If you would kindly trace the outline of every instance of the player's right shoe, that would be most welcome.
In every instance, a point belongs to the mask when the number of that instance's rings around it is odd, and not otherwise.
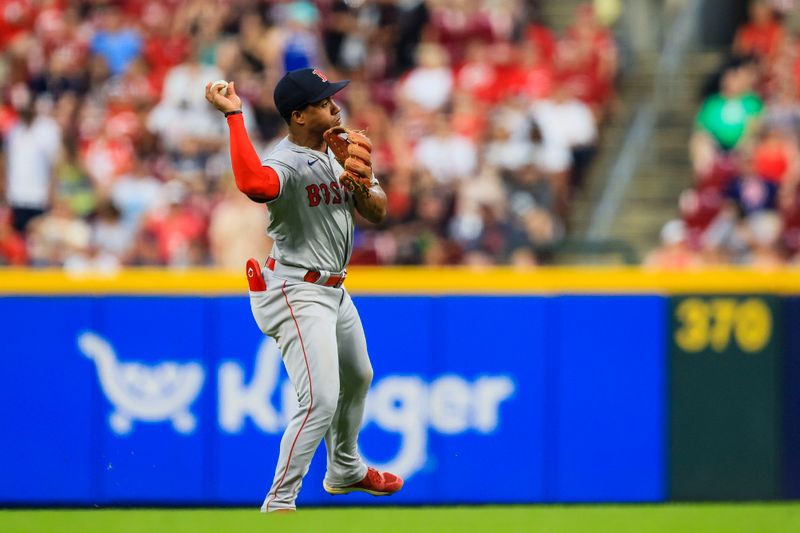
[[[323,481],[323,486],[325,491],[332,495],[336,495],[347,494],[353,492],[364,492],[376,496],[385,496],[393,494],[399,491],[402,487],[404,482],[402,478],[392,473],[379,471],[369,466],[368,471],[364,479],[357,483],[342,487],[333,487]]]

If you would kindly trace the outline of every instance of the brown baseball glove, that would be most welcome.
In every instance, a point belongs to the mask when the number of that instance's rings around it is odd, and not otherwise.
[[[371,187],[372,173],[371,158],[372,142],[361,132],[339,126],[326,130],[323,136],[338,161],[345,170],[338,180],[351,191],[365,192]]]

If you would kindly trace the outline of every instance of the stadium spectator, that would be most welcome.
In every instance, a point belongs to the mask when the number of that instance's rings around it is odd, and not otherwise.
[[[492,43],[495,37],[489,11],[475,2],[466,0],[452,2],[441,1],[429,3],[432,5],[429,29],[431,40],[441,45],[448,55],[450,63],[459,63],[463,58],[466,44],[473,40],[477,40],[484,44]]]
[[[754,92],[755,70],[751,61],[736,59],[724,71],[721,78],[720,91],[708,97],[703,103],[697,117],[697,129],[690,142],[690,148],[696,175],[706,175],[711,172],[718,158],[723,158],[731,151],[736,149],[755,130],[764,105],[762,99]]]
[[[144,63],[149,70],[148,77],[152,89],[160,96],[165,79],[170,70],[183,62],[189,53],[191,44],[182,16],[172,17],[167,7],[158,2],[149,2],[144,9],[143,20],[146,29],[142,52]]]
[[[249,257],[254,255],[265,256],[272,245],[271,241],[266,234],[264,223],[267,218],[264,211],[263,205],[253,203],[245,196],[241,194],[235,186],[231,176],[226,176],[225,195],[213,210],[209,224],[209,240],[211,257],[215,265],[231,270],[239,270]]]
[[[18,120],[6,133],[3,147],[5,162],[4,182],[5,198],[12,211],[12,224],[15,231],[24,234],[30,221],[45,212],[52,205],[53,191],[55,186],[54,169],[60,154],[62,140],[60,128],[54,119],[37,110],[37,107],[28,92],[23,92],[19,97],[22,101],[19,108]]]
[[[752,215],[745,219],[746,223],[742,229],[747,247],[740,260],[741,263],[760,269],[771,269],[780,267],[786,262],[782,252],[777,246],[782,232],[782,220],[776,212],[771,210],[765,210]]]
[[[490,259],[490,264],[501,262],[506,251],[506,242],[510,233],[509,220],[506,214],[505,192],[501,178],[493,166],[487,164],[475,178],[464,182],[457,191],[456,211],[448,229],[448,235],[469,254],[474,254],[472,259],[486,258]]]
[[[756,143],[753,149],[752,159],[753,171],[762,178],[778,186],[792,179],[798,174],[798,156],[797,139],[793,132],[773,127],[767,127]]]
[[[222,78],[224,74],[215,64],[210,64],[202,60],[202,44],[196,40],[190,47],[186,59],[168,70],[166,74],[159,104],[171,107],[184,107],[198,113],[203,107],[204,98],[202,93],[199,98],[195,89],[198,85],[202,86],[210,80],[216,80]]]
[[[87,221],[77,216],[65,201],[57,199],[49,211],[33,219],[30,223],[28,231],[28,248],[29,258],[34,266],[59,266],[75,260],[88,252],[91,242],[91,228]]]
[[[532,10],[529,14],[529,21],[524,29],[524,40],[539,51],[544,61],[549,64],[553,62],[557,45],[557,38],[553,30],[546,25],[541,19],[539,15],[539,10],[536,6],[532,6]]]
[[[269,49],[275,52],[277,61],[273,66],[280,66],[283,72],[304,68],[321,65],[322,49],[320,38],[316,30],[320,17],[319,11],[315,5],[310,2],[302,0],[296,0],[284,4],[278,3],[275,8],[276,31],[272,32],[274,39],[270,42]]]
[[[529,136],[512,136],[511,126],[496,118],[488,136],[488,141],[485,146],[484,156],[489,164],[501,170],[516,171],[527,165],[531,164],[531,157],[534,150],[533,143]]]
[[[91,225],[91,248],[96,250],[98,256],[107,257],[112,264],[119,265],[124,263],[131,248],[135,232],[123,223],[119,209],[110,200],[105,200],[97,206]]]
[[[587,3],[578,6],[573,24],[567,29],[566,34],[557,47],[555,63],[560,84],[568,88],[571,94],[590,106],[597,117],[602,117],[604,108],[612,96],[612,89],[618,66],[618,54],[615,41],[610,31],[599,22],[592,5]]]
[[[541,48],[532,42],[523,42],[519,51],[519,62],[513,68],[508,77],[509,92],[522,96],[532,101],[550,97],[556,85],[556,77],[555,70]]]
[[[538,207],[534,207],[526,212],[522,217],[522,227],[528,242],[534,249],[545,250],[552,246],[564,237],[564,227],[548,210]]]
[[[783,224],[783,228],[780,243],[781,247],[795,265],[800,264],[800,190],[795,183],[786,188],[780,203],[780,213]]]
[[[533,166],[546,175],[551,176],[551,181],[562,180],[571,167],[573,155],[569,145],[561,140],[556,136],[551,135],[547,137],[544,136],[538,123],[534,117],[530,123],[530,159]]]
[[[419,45],[417,55],[417,64],[399,84],[400,93],[399,98],[403,103],[416,105],[427,111],[435,111],[440,110],[449,102],[453,86],[453,76],[449,64],[449,60],[443,48],[432,43],[424,43]]]
[[[452,125],[454,132],[470,139],[475,143],[480,143],[483,139],[489,119],[487,112],[489,108],[474,99],[468,92],[462,91],[458,91],[453,94],[452,103]]]
[[[643,261],[643,265],[650,268],[668,270],[687,270],[697,268],[704,265],[702,257],[690,244],[686,226],[682,220],[671,220],[664,225],[660,234],[661,246],[648,254]]]
[[[740,174],[731,181],[726,191],[726,197],[732,201],[741,216],[747,216],[765,210],[773,210],[777,208],[778,186],[775,181],[767,179],[758,173],[752,154],[743,154],[739,164]]]
[[[562,216],[566,215],[572,192],[582,186],[587,168],[594,154],[597,140],[597,124],[595,116],[588,105],[573,94],[571,86],[561,85],[553,92],[552,97],[536,101],[532,107],[532,118],[535,123],[533,134],[537,150],[534,154],[542,168],[551,178],[557,201],[557,210]],[[564,151],[569,151],[569,159],[564,158]]]
[[[776,13],[766,0],[751,0],[749,7],[749,20],[737,30],[733,44],[733,52],[742,56],[753,55],[768,63],[775,59],[784,43],[786,37],[784,28]]]
[[[797,99],[798,94],[797,85],[793,80],[787,80],[777,86],[775,92],[771,94],[764,112],[763,119],[764,126],[770,129],[776,129],[795,133],[800,132],[800,103]]]
[[[112,186],[110,197],[114,204],[120,211],[123,223],[132,231],[138,230],[143,217],[149,212],[153,211],[165,203],[164,188],[162,182],[152,175],[148,170],[145,160],[141,157],[136,159],[136,164],[132,170],[119,178]]]
[[[442,114],[437,114],[434,119],[433,129],[431,133],[420,140],[414,151],[414,157],[416,162],[424,171],[428,172],[434,183],[445,186],[458,184],[457,182],[471,177],[476,170],[477,158],[476,148],[470,139],[459,135],[453,131],[450,116]]]
[[[61,158],[55,170],[55,175],[57,182],[55,197],[65,200],[75,214],[84,218],[89,217],[94,210],[98,200],[97,194],[89,176],[82,164],[73,141],[66,140],[64,144]]]
[[[86,142],[83,150],[82,157],[95,188],[102,197],[108,195],[118,177],[130,171],[135,166],[135,148],[132,141],[125,131],[117,127],[120,123],[108,120],[94,138]]]
[[[140,56],[143,45],[141,36],[137,28],[124,18],[120,7],[112,3],[100,6],[98,16],[98,31],[95,32],[90,44],[91,51],[104,59],[112,75],[123,74],[133,60]]]
[[[16,1],[4,3],[4,7],[2,17],[0,17],[0,49],[6,49],[14,43],[25,38],[33,28],[33,24],[36,17],[36,10],[33,2],[25,0],[16,0]]]
[[[467,47],[464,61],[456,66],[454,70],[454,81],[456,90],[468,93],[476,101],[490,104],[498,102],[504,94],[506,87],[501,78],[492,53],[492,49],[482,42],[473,39]]]
[[[159,209],[150,213],[144,222],[142,231],[154,238],[156,242],[160,261],[164,264],[171,266],[180,267],[203,264],[204,260],[197,257],[199,251],[198,247],[203,245],[203,239],[206,223],[202,214],[196,208],[185,201],[189,195],[184,186],[175,180],[168,184],[166,194],[167,204]]]

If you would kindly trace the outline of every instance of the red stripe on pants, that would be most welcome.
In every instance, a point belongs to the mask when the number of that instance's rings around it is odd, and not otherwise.
[[[268,501],[266,507],[268,513],[270,503],[277,495],[285,479],[295,446],[300,435],[310,415],[313,405],[313,390],[309,364],[303,340],[298,323],[294,314],[286,293],[285,288],[287,282],[284,283],[281,289],[293,320],[295,324],[298,336],[300,340],[306,366],[309,383],[309,391],[310,401],[308,411],[291,446],[290,450],[282,476],[272,496]]]

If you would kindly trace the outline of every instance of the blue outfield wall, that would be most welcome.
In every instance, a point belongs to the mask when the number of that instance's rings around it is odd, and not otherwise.
[[[362,296],[355,299],[365,327],[375,374],[360,444],[367,461],[406,476],[406,488],[389,500],[360,495],[334,499],[322,491],[325,450],[317,452],[298,502],[305,505],[500,502],[575,502],[662,501],[666,498],[665,443],[666,298],[656,296]],[[89,296],[83,297],[7,297],[0,300],[3,372],[0,376],[0,504],[215,504],[259,506],[272,479],[281,433],[296,403],[274,342],[259,334],[245,297],[188,297]]]

